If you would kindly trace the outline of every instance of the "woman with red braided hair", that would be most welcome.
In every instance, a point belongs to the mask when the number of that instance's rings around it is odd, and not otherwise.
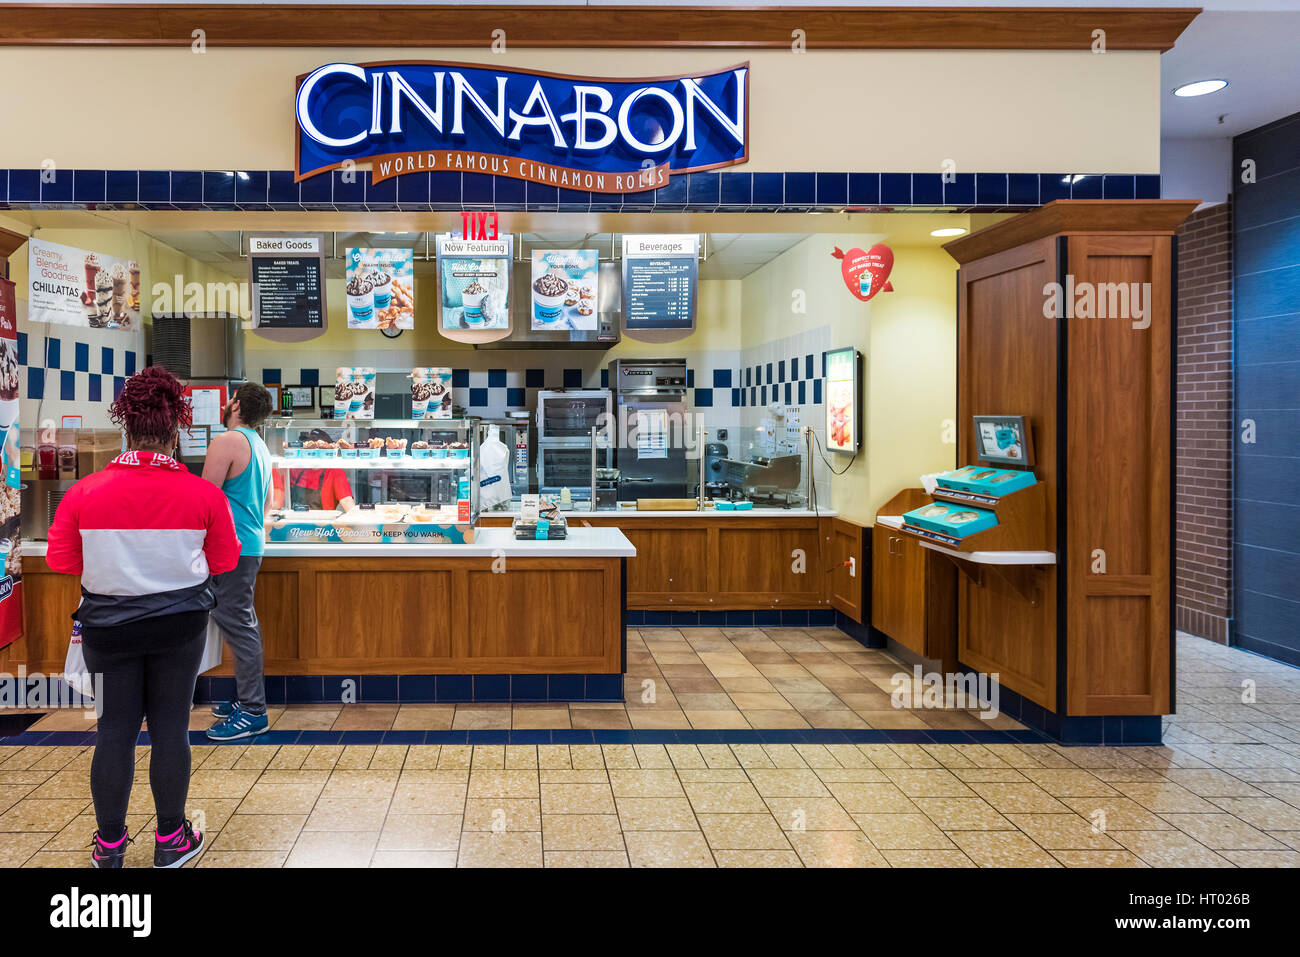
[[[173,458],[180,429],[191,425],[191,411],[181,384],[169,371],[151,366],[128,379],[109,412],[113,421],[124,428],[128,448],[102,471],[81,479],[64,495],[49,531],[46,561],[53,571],[81,575],[82,600],[73,617],[82,623],[83,651],[88,671],[101,677],[96,744],[91,767],[91,791],[98,825],[92,841],[92,864],[102,868],[122,867],[128,842],[126,816],[134,775],[135,748],[142,720],[147,720],[151,746],[150,779],[157,817],[153,866],[177,868],[200,852],[203,838],[184,816],[190,773],[188,721],[213,598],[210,576],[233,570],[241,553],[229,504],[219,488],[189,472]]]

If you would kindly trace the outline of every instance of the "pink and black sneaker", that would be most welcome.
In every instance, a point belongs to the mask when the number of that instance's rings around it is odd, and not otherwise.
[[[134,842],[129,837],[129,832],[124,829],[123,836],[116,842],[112,843],[104,842],[97,830],[94,834],[92,840],[92,866],[101,869],[119,869],[124,867],[124,862],[127,846]]]
[[[202,848],[203,834],[194,830],[189,820],[185,820],[182,826],[173,833],[165,836],[156,832],[154,868],[178,868],[198,854]]]

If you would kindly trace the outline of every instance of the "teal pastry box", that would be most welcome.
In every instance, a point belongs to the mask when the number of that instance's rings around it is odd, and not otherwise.
[[[1003,469],[981,466],[967,466],[941,476],[936,480],[940,489],[949,489],[997,498],[1034,485],[1037,481],[1033,471],[1010,469]]]

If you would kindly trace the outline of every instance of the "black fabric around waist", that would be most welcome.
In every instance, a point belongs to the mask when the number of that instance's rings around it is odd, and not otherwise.
[[[208,617],[207,610],[197,610],[140,619],[123,624],[104,627],[83,626],[82,633],[83,644],[92,646],[98,651],[121,653],[141,653],[182,644],[194,638],[206,629]]]

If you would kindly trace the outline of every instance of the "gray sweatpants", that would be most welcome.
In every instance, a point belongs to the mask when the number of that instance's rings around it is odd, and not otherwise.
[[[254,606],[254,588],[262,556],[242,556],[233,570],[213,577],[216,604],[209,616],[217,623],[235,659],[235,672],[238,701],[247,711],[264,711],[266,707],[262,638]]]

